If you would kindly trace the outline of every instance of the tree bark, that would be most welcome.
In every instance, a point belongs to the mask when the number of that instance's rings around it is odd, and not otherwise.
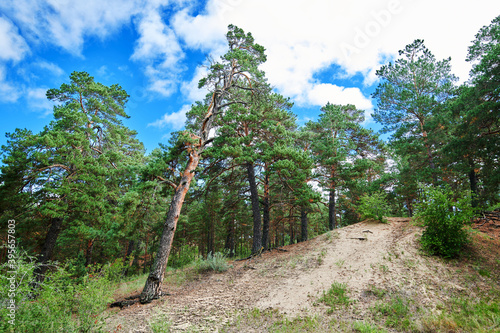
[[[263,220],[262,243],[263,249],[264,251],[268,250],[269,246],[269,235],[270,217],[270,213],[269,190],[269,176],[266,171],[264,182],[264,188],[263,211]],[[266,168],[267,170],[267,166],[266,164]]]
[[[180,183],[177,187],[174,196],[173,196],[160,239],[159,246],[152,268],[148,277],[144,288],[140,296],[140,302],[144,304],[150,302],[154,299],[159,297],[161,293],[161,286],[164,276],[176,228],[183,203],[191,182],[194,176],[195,170],[199,162],[199,155],[194,149],[190,153],[188,164],[182,176]]]
[[[437,182],[436,168],[434,163],[434,159],[431,148],[428,142],[427,132],[423,129],[423,123],[420,123],[421,127],[422,133],[424,140],[424,145],[426,149],[427,153],[427,156],[429,164],[431,171],[432,179],[434,186]]]
[[[45,274],[48,269],[47,262],[51,260],[54,248],[58,237],[62,227],[63,218],[51,218],[51,225],[47,233],[45,241],[42,247],[40,255],[37,261],[37,265],[34,271],[34,276],[36,284],[39,284],[43,282]]]
[[[413,217],[413,212],[412,201],[411,199],[407,199],[406,202],[406,204],[408,212],[409,217]]]
[[[235,256],[235,238],[234,217],[228,220],[227,230],[227,233],[225,245],[225,248],[228,252],[228,257],[232,258],[233,257]]]
[[[212,208],[212,203],[208,201],[208,190],[207,193],[206,197],[207,209],[207,213],[205,217],[206,239],[206,245],[207,252],[206,250],[207,255],[211,253],[212,255],[215,253],[214,246],[214,222],[213,220],[214,212]]]
[[[135,243],[134,240],[129,240],[127,248],[127,251],[124,258],[124,263],[128,264],[127,260],[128,261],[129,261],[134,248]]]
[[[470,186],[471,190],[472,198],[472,203],[471,201],[472,208],[476,208],[478,205],[478,199],[477,201],[478,194],[478,190],[477,183],[478,183],[477,179],[477,175],[475,171],[474,165],[472,161],[469,161],[470,168],[469,175]]]
[[[90,265],[92,260],[92,256],[95,240],[96,239],[92,239],[91,241],[90,239],[86,250],[86,258],[85,267],[89,266]]]
[[[133,240],[129,240],[129,242],[126,255],[124,260],[125,268],[123,274],[125,276],[127,276],[130,268],[131,266],[130,260],[133,259],[132,263],[132,267],[136,261],[137,255],[137,254],[132,258],[134,251],[138,246],[138,242],[137,242]]]
[[[248,179],[250,188],[250,192],[252,208],[253,220],[253,233],[252,254],[258,253],[261,250],[262,246],[261,220],[259,202],[257,184],[256,184],[254,167],[253,163],[249,162],[246,164]]]
[[[337,227],[336,222],[335,201],[335,185],[333,181],[330,188],[329,199],[329,230],[332,230]]]
[[[303,207],[301,207],[301,241],[303,242],[308,240],[308,216],[306,209]]]

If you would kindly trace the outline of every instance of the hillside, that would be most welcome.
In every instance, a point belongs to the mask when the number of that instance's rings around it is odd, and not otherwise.
[[[112,309],[106,325],[111,332],[148,332],[157,331],[186,332],[322,332],[327,331],[360,332],[438,331],[449,332],[472,331],[499,332],[500,312],[498,302],[488,305],[488,300],[499,296],[500,242],[482,233],[474,233],[474,243],[460,260],[445,261],[439,258],[427,256],[419,251],[418,238],[422,229],[405,218],[389,218],[389,224],[363,222],[327,233],[308,241],[268,252],[250,260],[233,262],[233,267],[224,273],[196,274],[192,268],[168,272],[163,290],[169,294],[147,305],[135,304],[122,310]],[[331,306],[319,300],[328,289],[335,284],[331,297],[324,297],[332,301]],[[474,310],[480,308],[482,312],[476,314]]]

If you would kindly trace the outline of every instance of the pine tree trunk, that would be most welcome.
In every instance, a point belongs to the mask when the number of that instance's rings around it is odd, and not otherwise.
[[[124,263],[126,263],[128,265],[129,262],[127,262],[131,259],[131,255],[133,251],[135,242],[133,241],[135,240],[129,240],[127,248],[127,251],[124,258]]]
[[[135,244],[134,254],[134,258],[132,263],[132,267],[136,267],[139,268],[139,250],[138,252],[140,245],[141,241],[137,241],[136,246]]]
[[[409,217],[413,217],[413,213],[412,202],[409,198],[408,200],[407,198],[406,203]]]
[[[246,166],[250,190],[252,208],[253,220],[253,233],[252,254],[258,253],[261,250],[262,246],[261,220],[259,203],[258,192],[257,186],[255,178],[255,173],[253,163],[248,162]]]
[[[35,268],[34,273],[34,277],[37,284],[39,284],[43,282],[46,272],[48,268],[47,263],[52,257],[53,251],[58,237],[62,227],[63,218],[51,218],[51,225],[47,233],[46,238],[41,250],[40,256],[38,257],[36,270]]]
[[[148,277],[144,288],[140,296],[140,302],[144,304],[150,302],[154,299],[159,297],[161,293],[161,288],[174,236],[182,206],[187,192],[194,175],[195,170],[199,162],[199,154],[193,150],[190,155],[189,161],[181,179],[180,183],[177,187],[173,196],[160,239],[159,246],[152,268]]]
[[[266,173],[265,177],[264,186],[263,213],[263,222],[262,243],[263,249],[264,251],[268,250],[269,242],[269,235],[270,217],[270,213],[269,190],[269,175]]]
[[[478,183],[477,179],[477,175],[472,161],[469,161],[470,168],[469,175],[470,185],[472,196],[472,200],[471,204],[474,209],[478,206],[478,199],[477,201],[478,194],[478,190],[477,183]]]
[[[89,266],[91,263],[92,259],[92,255],[95,242],[95,239],[92,239],[91,241],[90,239],[86,250],[86,258],[85,267]]]
[[[234,221],[234,217],[228,220],[227,231],[226,241],[225,244],[225,248],[228,252],[228,256],[231,258],[235,256],[235,238]]]
[[[308,240],[308,221],[307,212],[305,208],[303,207],[301,207],[301,241],[303,242]]]
[[[428,142],[427,132],[423,129],[423,123],[421,123],[421,128],[424,141],[424,145],[426,149],[429,165],[429,166],[431,170],[433,184],[435,185],[437,182],[436,168],[435,166],[434,159],[431,148]]]
[[[336,221],[335,202],[335,187],[332,183],[330,190],[329,197],[329,230],[333,230],[336,226]]]
[[[136,247],[138,242],[136,242],[133,240],[129,240],[129,242],[126,255],[124,259],[124,264],[125,268],[123,272],[123,275],[126,276],[128,275],[128,272],[131,266],[130,264],[130,260],[132,259],[132,255]],[[135,262],[135,258],[134,256],[133,261],[134,262]],[[133,267],[133,262],[132,264]]]

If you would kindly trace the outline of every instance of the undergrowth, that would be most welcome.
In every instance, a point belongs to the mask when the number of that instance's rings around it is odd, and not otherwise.
[[[232,266],[228,264],[226,255],[223,253],[217,251],[214,255],[210,252],[205,260],[202,258],[196,261],[195,265],[198,271],[202,272],[207,271],[223,272],[228,270]]]
[[[330,309],[326,312],[331,313],[340,306],[349,306],[353,301],[346,295],[348,294],[347,285],[343,283],[334,282],[331,286],[328,291],[324,292],[323,293],[322,297],[318,299],[318,302],[322,302],[330,306]]]
[[[98,332],[103,330],[105,309],[112,298],[114,284],[120,279],[123,268],[121,260],[111,265],[88,267],[84,275],[75,275],[69,264],[63,265],[54,265],[38,288],[34,289],[33,271],[36,267],[35,260],[22,253],[17,253],[14,266],[1,265],[0,294],[0,332]],[[10,305],[15,302],[15,311]]]

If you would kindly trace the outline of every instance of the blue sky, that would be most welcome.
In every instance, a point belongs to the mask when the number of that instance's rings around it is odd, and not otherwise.
[[[160,142],[166,143],[171,132],[182,128],[186,112],[194,101],[203,99],[205,92],[197,89],[197,82],[205,74],[207,56],[217,58],[225,52],[225,35],[228,24],[234,24],[253,34],[257,42],[267,49],[268,60],[263,66],[269,80],[278,92],[292,99],[300,125],[310,119],[316,119],[320,108],[328,102],[339,104],[351,103],[364,110],[367,116],[366,127],[377,129],[370,116],[377,103],[369,97],[378,83],[374,72],[397,55],[397,51],[417,38],[421,38],[438,59],[452,57],[452,70],[464,82],[471,67],[465,60],[467,49],[480,27],[487,25],[500,13],[500,2],[496,0],[459,1],[397,0],[306,0],[302,1],[266,0],[155,0],[151,1],[99,0],[74,1],[70,0],[1,0],[0,7],[0,144],[6,144],[4,133],[27,127],[37,133],[52,119],[52,104],[45,97],[45,91],[67,82],[71,71],[86,71],[105,85],[119,84],[131,95],[126,112],[132,117],[124,123],[138,132],[138,136],[150,153]]]

